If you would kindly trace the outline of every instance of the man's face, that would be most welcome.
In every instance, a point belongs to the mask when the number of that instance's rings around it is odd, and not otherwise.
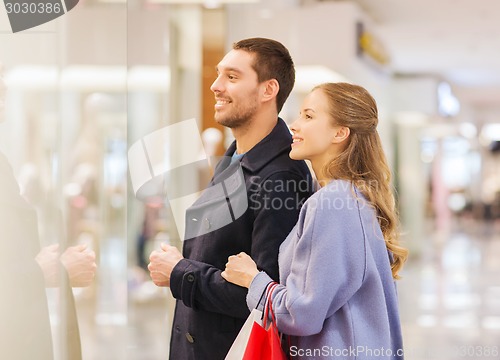
[[[231,50],[220,62],[217,67],[218,75],[211,88],[215,95],[215,120],[224,126],[231,128],[237,128],[249,122],[257,111],[260,105],[260,91],[257,74],[251,66],[254,58],[254,54],[241,50]]]

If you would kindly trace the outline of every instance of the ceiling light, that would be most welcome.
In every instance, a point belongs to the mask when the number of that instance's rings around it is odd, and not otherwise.
[[[64,68],[61,74],[61,80],[60,84],[62,89],[68,90],[89,91],[126,91],[127,87],[127,68],[124,66],[102,66],[80,65],[73,65]]]
[[[483,125],[481,133],[481,137],[482,137],[490,142],[495,141],[500,141],[500,123],[491,123]]]
[[[215,6],[219,6],[223,4],[227,4],[250,3],[257,3],[261,0],[149,0],[148,2],[152,3],[175,4],[180,4],[184,5],[193,4],[199,4],[203,5],[208,8],[212,8]]]
[[[4,77],[7,88],[12,89],[35,90],[42,89],[47,90],[52,89],[56,89],[59,81],[59,69],[55,66],[21,65],[12,68],[10,71],[6,72],[5,77]]]
[[[165,92],[169,91],[170,85],[170,68],[167,66],[135,66],[128,69],[127,86],[128,91],[152,91]]]
[[[460,110],[460,104],[458,100],[454,95],[451,90],[451,88],[449,84],[445,82],[441,82],[438,86],[438,112],[443,116],[454,116],[458,114]]]
[[[325,66],[315,65],[309,66],[296,66],[296,79],[295,84],[294,91],[307,93],[311,91],[314,86],[324,83],[329,82],[349,82],[347,78]]]
[[[477,135],[477,128],[474,124],[467,122],[465,122],[459,125],[459,133],[464,137],[468,139],[471,139],[476,137]]]

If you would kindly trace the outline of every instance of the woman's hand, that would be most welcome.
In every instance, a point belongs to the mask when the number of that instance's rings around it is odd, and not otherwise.
[[[253,279],[259,272],[256,264],[248,254],[242,252],[237,255],[233,255],[229,257],[225,270],[220,274],[224,279],[230,282],[243,287],[249,288],[251,283]]]

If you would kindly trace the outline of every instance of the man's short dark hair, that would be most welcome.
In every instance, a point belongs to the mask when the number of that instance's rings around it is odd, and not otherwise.
[[[247,51],[255,54],[254,62],[252,65],[258,76],[259,83],[271,79],[276,79],[279,84],[279,90],[276,101],[278,114],[280,112],[294,85],[295,79],[295,70],[293,61],[287,48],[279,42],[271,39],[263,38],[249,38],[237,42],[233,44],[233,49]]]

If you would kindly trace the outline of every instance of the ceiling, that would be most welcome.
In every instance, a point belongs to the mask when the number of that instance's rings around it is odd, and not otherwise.
[[[448,81],[461,104],[479,112],[490,114],[493,121],[500,122],[500,0],[324,0],[260,0],[261,4],[289,7],[314,5],[316,3],[349,1],[358,5],[376,25],[378,35],[391,57],[390,67],[393,73],[404,75],[431,75]]]
[[[381,37],[391,56],[392,70],[397,73],[408,74],[432,74],[442,77],[450,82],[454,91],[462,103],[467,103],[477,109],[500,111],[500,0],[353,0],[371,17],[378,26]]]

